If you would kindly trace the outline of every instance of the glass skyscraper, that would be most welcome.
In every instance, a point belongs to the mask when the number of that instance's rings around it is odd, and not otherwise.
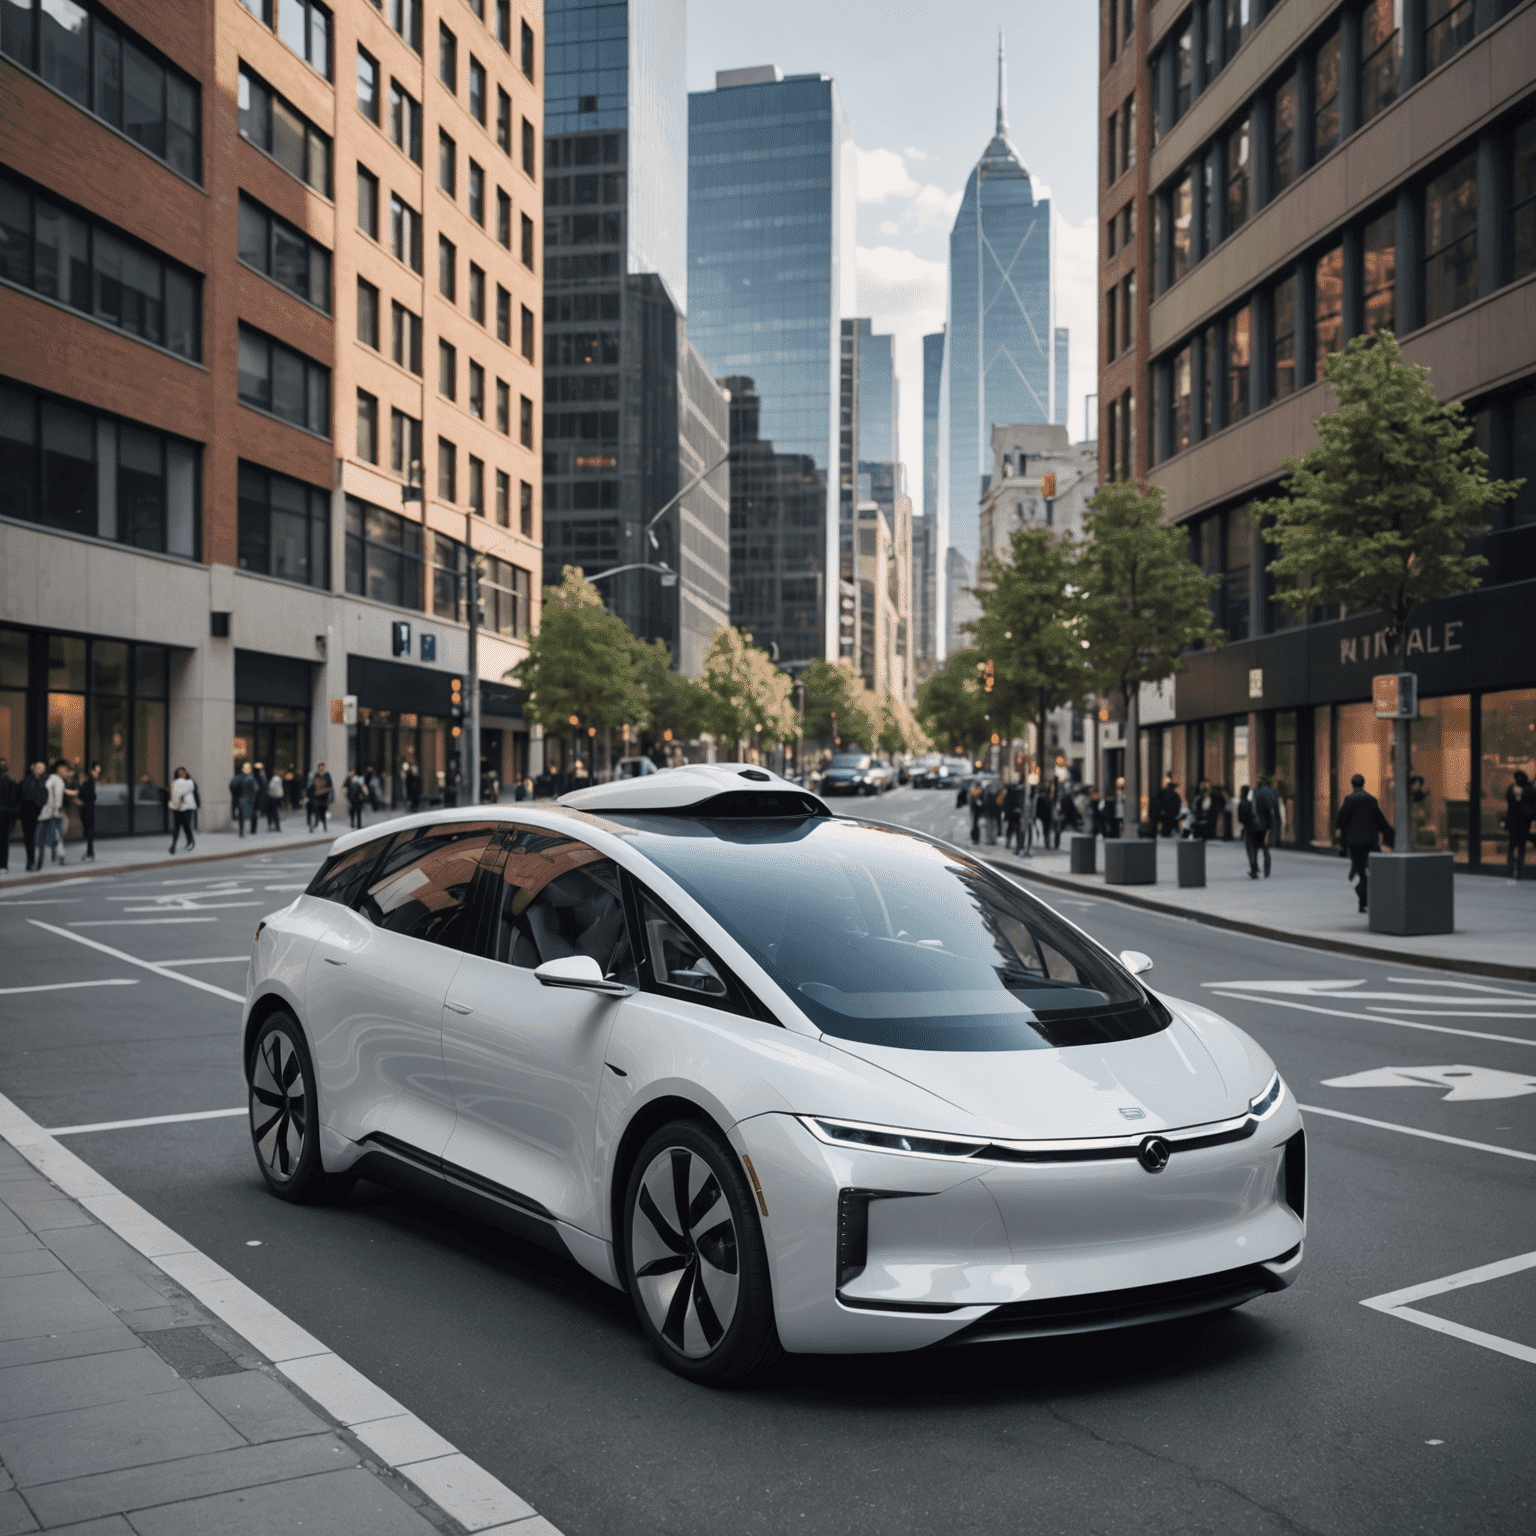
[[[940,421],[945,335],[944,331],[923,336],[923,438],[921,515],[914,517],[912,572],[913,580],[912,616],[915,628],[915,654],[920,663],[929,662],[937,655],[936,616],[937,536],[940,471]]]
[[[978,557],[978,518],[982,478],[991,470],[990,427],[995,423],[1048,423],[1065,421],[1067,331],[1055,325],[1054,244],[1049,200],[1035,198],[1030,176],[1008,137],[1005,108],[1005,73],[1000,49],[995,135],[968,179],[950,239],[950,274],[941,425],[939,540],[949,571],[964,568],[947,557],[953,549],[973,571]],[[952,638],[959,595],[946,578],[940,634]]]
[[[817,74],[782,78],[775,67],[720,72],[716,89],[689,95],[688,264],[690,335],[716,375],[737,395],[751,394],[751,409],[731,410],[732,448],[754,446],[733,458],[731,481],[731,619],[766,649],[776,644],[781,662],[837,659],[839,587],[838,501],[840,320],[853,309],[854,219],[853,143],[833,81]]]
[[[546,0],[544,583],[558,583],[563,565],[580,565],[640,640],[666,639],[683,674],[698,676],[716,628],[729,622],[728,468],[721,465],[656,524],[654,546],[644,530],[654,514],[727,451],[728,409],[725,394],[687,336],[686,321],[687,93],[685,0]]]

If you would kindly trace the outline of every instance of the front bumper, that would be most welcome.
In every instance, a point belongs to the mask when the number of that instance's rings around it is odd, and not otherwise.
[[[764,1222],[780,1338],[794,1352],[878,1352],[919,1348],[930,1344],[1096,1330],[1228,1307],[1291,1284],[1299,1271],[1305,1230],[1304,1132],[1290,1099],[1246,1140],[1177,1150],[1161,1174],[1147,1174],[1134,1159],[1017,1164],[925,1158],[822,1143],[793,1116],[769,1113],[737,1124],[732,1139],[753,1161],[769,1212]]]

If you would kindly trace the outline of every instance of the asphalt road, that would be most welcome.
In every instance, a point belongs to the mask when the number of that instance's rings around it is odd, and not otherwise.
[[[369,1183],[340,1208],[294,1208],[265,1194],[239,1117],[69,1133],[65,1143],[108,1179],[262,1294],[532,1503],[569,1536],[621,1533],[1130,1532],[1505,1532],[1536,1524],[1536,1263],[1412,1303],[1419,1320],[1360,1305],[1364,1300],[1536,1251],[1536,988],[1320,954],[1036,886],[1103,943],[1153,955],[1155,985],[1225,1013],[1263,1041],[1303,1104],[1384,1123],[1308,1115],[1312,1186],[1307,1267],[1295,1288],[1215,1318],[1070,1339],[883,1357],[795,1359],[766,1384],[725,1393],[688,1386],[655,1363],[623,1298],[569,1263]],[[43,1125],[60,1129],[241,1106],[236,1002],[141,970],[93,943],[241,993],[254,923],[308,881],[318,850],[16,890],[0,896],[0,1089]],[[952,796],[902,789],[861,810],[956,834]],[[1477,1336],[1444,1334],[1424,1321],[1446,1320]]]

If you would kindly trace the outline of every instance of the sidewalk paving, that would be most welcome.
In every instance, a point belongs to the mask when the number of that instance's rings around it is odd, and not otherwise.
[[[1002,868],[1056,887],[1076,890],[1225,927],[1341,952],[1418,965],[1437,966],[1536,982],[1536,878],[1517,883],[1491,875],[1454,875],[1455,931],[1446,935],[1402,936],[1371,932],[1347,877],[1348,861],[1294,850],[1274,850],[1270,879],[1249,880],[1246,853],[1240,841],[1207,843],[1207,885],[1196,888],[1178,887],[1174,841],[1158,839],[1158,883],[1153,886],[1107,886],[1103,875],[1104,851],[1100,840],[1096,875],[1072,875],[1067,835],[1060,850],[1023,857],[983,845],[976,851]]]
[[[453,1536],[474,1529],[527,1536],[559,1535],[519,1499],[508,1525],[508,1490],[496,1510],[464,1497],[462,1474],[438,1496],[467,1511],[486,1506],[489,1518],[459,1520],[384,1462],[390,1451],[369,1453],[370,1423],[351,1430],[297,1390],[246,1340],[204,1308],[160,1266],[118,1237],[7,1143],[0,1140],[0,1536],[64,1527],[94,1536],[228,1536],[308,1529],[334,1536]],[[441,1438],[418,1465],[421,1483],[431,1483],[447,1462],[463,1462]]]

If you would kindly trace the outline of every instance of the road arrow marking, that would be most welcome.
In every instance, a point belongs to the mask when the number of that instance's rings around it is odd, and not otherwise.
[[[1536,1093],[1536,1076],[1465,1065],[1416,1067],[1386,1067],[1321,1081],[1323,1086],[1341,1088],[1414,1086],[1448,1089],[1441,1102],[1456,1102],[1510,1098]]]

